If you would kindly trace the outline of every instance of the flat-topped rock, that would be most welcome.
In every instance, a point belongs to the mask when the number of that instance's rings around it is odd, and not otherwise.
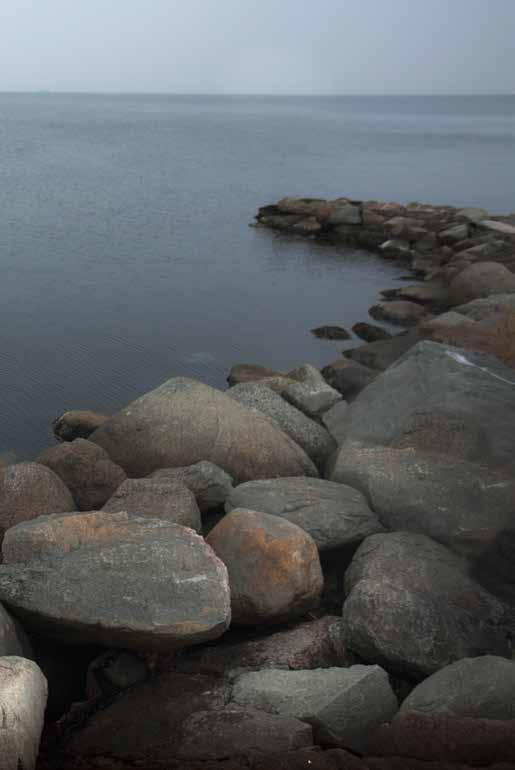
[[[150,475],[151,478],[182,483],[193,493],[201,513],[217,508],[225,502],[233,487],[233,480],[225,471],[212,463],[207,461],[202,461],[193,465],[180,468],[168,468],[155,471]]]
[[[201,383],[185,378],[175,378],[137,399],[94,432],[89,439],[106,449],[112,460],[123,467],[130,476],[142,477],[160,468],[182,467],[206,460],[219,466],[238,482],[261,478],[302,475],[318,475],[315,467],[303,450],[267,418],[241,405],[224,393]]]
[[[300,367],[289,373],[290,377],[295,380],[294,384],[288,386],[283,393],[283,397],[294,406],[312,419],[318,419],[325,412],[341,400],[341,394],[331,387],[317,369],[311,365],[307,364]]]
[[[103,507],[103,511],[123,511],[135,516],[159,519],[191,528],[200,533],[202,532],[202,525],[200,513],[195,497],[188,487],[179,481],[171,481],[161,478],[144,478],[142,479],[128,479],[122,483],[115,493]]]

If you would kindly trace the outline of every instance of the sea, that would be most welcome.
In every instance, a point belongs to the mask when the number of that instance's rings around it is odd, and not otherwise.
[[[360,340],[346,343],[316,339],[309,330],[326,324],[346,326],[365,320],[380,291],[401,282],[404,270],[364,251],[330,247],[250,227],[258,207],[288,195],[425,202],[482,207],[499,214],[515,211],[515,96],[348,97],[109,95],[0,93],[0,457],[28,459],[53,442],[51,421],[68,409],[92,409],[110,414],[172,376],[188,376],[223,389],[231,365],[249,361],[285,371],[303,363],[323,366]]]

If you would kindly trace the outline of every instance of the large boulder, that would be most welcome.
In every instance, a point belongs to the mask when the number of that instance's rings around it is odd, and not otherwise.
[[[6,609],[0,604],[0,657],[11,656],[17,656],[27,658],[33,658],[33,652],[29,641],[22,627],[18,621],[8,613]]]
[[[346,650],[341,641],[340,618],[333,616],[324,617],[299,624],[291,628],[258,635],[248,639],[233,638],[219,641],[216,645],[204,646],[186,650],[173,657],[169,664],[174,670],[190,674],[199,673],[216,676],[232,678],[245,670],[276,669],[303,670],[351,666],[357,660]]]
[[[85,410],[74,410],[65,412],[53,422],[53,429],[55,437],[61,441],[72,441],[78,438],[88,439],[91,433],[110,418],[105,415]]]
[[[78,438],[74,440],[57,445],[43,452],[38,457],[36,461],[49,468],[58,475],[70,491],[76,503],[79,510],[87,511],[100,509],[125,479],[126,475],[122,468],[111,461],[107,453],[99,446],[85,439]]]
[[[235,510],[225,516],[208,535],[207,541],[228,569],[231,594],[232,619],[235,624],[251,625],[281,623],[300,617],[318,605],[323,586],[323,578],[316,544],[306,532],[296,525],[279,517],[247,510]]]
[[[381,664],[389,671],[415,680],[424,678],[456,660],[486,654],[511,657],[511,649],[504,623],[505,608],[502,603],[466,575],[461,559],[426,536],[404,532],[371,535],[361,544],[345,576],[346,599],[343,608],[342,629],[344,644],[364,660]]]
[[[217,508],[224,504],[233,487],[232,478],[222,469],[208,461],[202,461],[193,465],[184,467],[160,469],[150,474],[151,478],[163,480],[180,482],[186,486],[194,495],[201,513]]]
[[[290,404],[283,398],[268,387],[259,383],[246,383],[235,386],[228,391],[228,395],[247,407],[263,414],[275,422],[281,430],[289,436],[300,446],[319,468],[323,466],[329,456],[336,448],[336,443],[327,431],[318,423],[308,417],[301,411]]]
[[[378,727],[384,722],[389,722],[397,712],[398,706],[397,699],[390,686],[386,672],[378,666],[355,665],[349,668],[334,668],[305,671],[286,671],[275,669],[264,671],[244,673],[236,679],[232,692],[232,701],[241,706],[255,708],[303,720],[313,726],[316,740],[318,744],[347,748],[360,753],[366,752]]]
[[[476,299],[493,295],[515,292],[515,275],[503,265],[497,262],[478,262],[467,267],[458,274],[452,281],[449,288],[450,301],[452,305],[462,305]]]
[[[0,713],[2,717],[0,725],[0,759],[2,770],[34,770],[36,766],[47,698],[47,683],[41,671],[35,663],[20,657],[0,657]]]
[[[284,390],[283,397],[290,403],[311,419],[318,419],[329,409],[337,403],[342,400],[341,394],[329,385],[318,369],[307,363],[288,374],[296,381]]]
[[[125,513],[98,512],[45,517],[10,530],[4,553],[4,564],[0,566],[0,598],[27,627],[50,637],[73,643],[90,643],[147,651],[167,651],[216,638],[227,629],[230,619],[230,595],[226,568],[201,538],[189,529],[160,520],[131,518]]]
[[[310,534],[321,552],[346,547],[356,547],[368,535],[383,531],[383,527],[370,509],[364,496],[358,491],[347,485],[323,480],[298,477],[248,482],[235,488],[226,502],[226,512],[239,508],[259,511],[283,518],[300,527]]]
[[[515,372],[491,356],[424,341],[417,345],[366,388],[350,406],[342,422],[349,440],[371,446],[384,445],[412,446],[431,451],[441,452],[491,466],[512,465],[515,452],[515,434],[512,427],[515,422]],[[344,446],[339,453],[347,451]]]
[[[191,528],[201,533],[202,525],[199,508],[193,494],[188,487],[179,481],[170,481],[159,478],[145,478],[141,479],[128,479],[124,481],[104,506],[103,510],[112,512],[124,511],[131,515],[163,520]]]
[[[498,720],[515,720],[515,662],[501,657],[487,655],[475,658],[465,658],[447,666],[426,679],[416,687],[404,701],[401,708],[401,712],[417,711],[427,713],[442,713],[460,718],[465,717]]]
[[[18,464],[0,467],[0,542],[7,529],[21,522],[30,520],[38,516],[47,514],[74,511],[76,506],[71,494],[59,477],[53,471],[38,463],[23,462]]]
[[[186,378],[174,378],[133,402],[94,432],[90,439],[104,448],[113,460],[124,468],[129,475],[142,477],[160,468],[182,467],[207,459],[220,466],[238,482],[259,478],[302,475],[317,475],[317,470],[302,449],[265,417],[244,407],[222,392],[208,386]]]
[[[397,334],[390,338],[368,343],[359,347],[344,351],[344,356],[373,370],[378,371],[383,371],[391,366],[418,342],[420,341],[421,337],[418,329],[411,329],[407,331]]]
[[[512,473],[495,471],[481,465],[454,458],[450,463],[448,457],[411,448],[373,447],[347,446],[339,454],[332,467],[331,480],[350,485],[363,493],[385,527],[390,530],[404,530],[426,534],[455,551],[467,556],[472,562],[480,557],[508,530],[515,529],[514,505],[515,495],[515,480]],[[452,434],[447,443],[446,450],[453,451]],[[460,449],[464,448],[459,432],[455,433]]]
[[[481,321],[490,319],[497,314],[509,311],[515,311],[515,293],[510,293],[496,294],[488,297],[477,299],[455,308],[456,312],[468,318],[473,321]]]

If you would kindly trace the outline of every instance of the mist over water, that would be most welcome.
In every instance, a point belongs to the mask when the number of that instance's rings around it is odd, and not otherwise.
[[[229,367],[244,360],[286,369],[307,361],[320,366],[339,354],[345,344],[316,340],[308,330],[320,324],[350,325],[365,318],[380,289],[394,285],[403,271],[367,253],[322,246],[247,227],[258,207],[286,195],[341,196],[485,207],[496,214],[515,210],[515,97],[215,97],[34,95],[0,94],[0,453],[11,449],[20,457],[31,456],[52,441],[50,423],[62,411],[76,407],[111,412],[169,377],[184,374],[223,388]]]

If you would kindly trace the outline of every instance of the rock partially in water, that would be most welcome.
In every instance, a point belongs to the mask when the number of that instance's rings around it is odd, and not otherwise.
[[[110,418],[108,416],[94,412],[85,410],[75,410],[65,412],[53,422],[53,428],[54,434],[59,441],[72,441],[78,438],[82,438],[86,439],[99,427]]]
[[[344,328],[337,326],[321,326],[311,330],[311,333],[318,338],[322,339],[335,340],[347,340],[351,338],[351,336]]]
[[[394,300],[392,301],[382,302],[370,308],[369,313],[371,317],[377,320],[383,320],[403,326],[415,326],[428,317],[428,310],[418,303],[406,300]]]
[[[378,340],[389,339],[392,335],[382,327],[364,322],[358,322],[352,326],[352,331],[360,338],[366,342],[373,342]]]

